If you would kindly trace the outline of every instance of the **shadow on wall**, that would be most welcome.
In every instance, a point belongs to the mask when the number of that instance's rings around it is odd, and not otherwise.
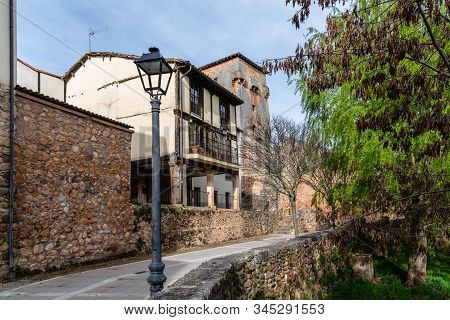
[[[133,154],[133,158],[137,159],[152,158],[152,142],[151,127],[146,129],[146,131],[142,130],[133,134],[132,138]],[[160,152],[162,156],[170,154],[169,153],[167,139],[166,137],[169,136],[169,129],[166,127],[160,137]]]

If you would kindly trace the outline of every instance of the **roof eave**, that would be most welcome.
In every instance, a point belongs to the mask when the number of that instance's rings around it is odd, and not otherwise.
[[[239,58],[261,73],[267,74],[262,67],[241,53],[239,52],[238,52],[233,54],[217,60],[200,67],[198,68],[201,70],[205,70],[215,66],[237,58]]]
[[[87,60],[93,57],[111,57],[127,59],[134,60],[138,60],[140,57],[136,55],[129,54],[125,54],[113,52],[87,52],[74,63],[65,74],[61,77],[64,81],[68,81],[77,70],[85,64]],[[175,63],[184,62],[184,60],[177,58],[166,58],[167,63]]]
[[[196,78],[201,81],[204,86],[208,89],[216,93],[217,95],[222,96],[227,99],[227,101],[233,105],[238,106],[236,105],[241,105],[245,102],[242,100],[227,89],[222,86],[208,76],[199,69],[193,65],[189,61],[185,61],[184,69],[183,72],[185,72],[189,69],[193,72]]]

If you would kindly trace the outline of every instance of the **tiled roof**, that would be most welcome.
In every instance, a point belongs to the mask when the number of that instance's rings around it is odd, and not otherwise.
[[[135,55],[118,53],[114,52],[87,52],[76,62],[75,62],[70,69],[66,72],[62,78],[67,81],[72,75],[74,73],[82,66],[83,66],[90,57],[116,57],[128,59],[135,60],[139,59],[139,56]]]
[[[191,70],[191,76],[205,87],[220,96],[222,96],[227,99],[231,104],[236,106],[244,103],[245,102],[231,92],[212,79],[204,73],[198,68],[197,68],[188,61],[186,61],[184,66],[183,72],[187,72],[187,68]]]
[[[215,61],[205,65],[199,68],[199,70],[204,70],[214,66],[218,65],[236,58],[240,58],[241,59],[257,70],[263,73],[264,73],[264,71],[262,67],[245,56],[242,53],[238,52],[233,54]]]
[[[136,55],[130,54],[126,54],[114,52],[87,52],[76,62],[72,65],[66,73],[62,77],[63,80],[68,80],[79,68],[85,64],[87,60],[93,57],[111,58],[112,57],[128,59],[132,60],[136,60],[141,57]],[[177,58],[165,58],[169,63],[174,62],[180,62],[184,60]]]
[[[124,128],[129,129],[134,128],[129,125],[106,117],[86,110],[56,99],[42,94],[26,88],[18,85],[15,88],[15,90],[29,95],[40,99],[48,102],[56,104],[69,110],[88,115],[92,117]]]
[[[184,70],[186,73],[190,66],[193,73],[205,86],[227,98],[232,105],[240,105],[244,103],[243,101],[227,89],[223,87],[215,81],[202,72],[199,67],[198,69],[188,61],[178,58],[165,58],[170,63],[176,63],[184,67]],[[139,59],[140,57],[136,55],[125,54],[113,52],[88,52],[81,57],[65,74],[62,78],[66,81],[82,66],[83,66],[90,57],[115,57],[133,60]]]

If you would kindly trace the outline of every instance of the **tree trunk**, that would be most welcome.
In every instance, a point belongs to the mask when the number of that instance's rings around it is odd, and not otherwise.
[[[409,265],[407,280],[407,285],[411,287],[417,284],[422,284],[426,281],[427,271],[427,238],[425,233],[421,224],[421,215],[419,214],[412,218],[413,220],[411,226],[411,253],[408,261]]]
[[[294,196],[290,196],[289,199],[291,208],[291,212],[293,221],[294,233],[295,237],[298,237],[299,235],[298,220],[296,214],[296,197]]]
[[[330,226],[334,229],[336,226],[336,221],[337,213],[335,208],[333,207],[335,206],[331,206],[331,213],[330,217],[331,223],[332,225]]]

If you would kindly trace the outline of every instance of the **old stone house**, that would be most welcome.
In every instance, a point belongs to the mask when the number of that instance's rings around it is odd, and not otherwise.
[[[240,107],[237,123],[243,132],[242,138],[244,139],[251,135],[254,129],[263,122],[269,121],[269,101],[270,91],[266,81],[266,74],[260,66],[239,52],[207,64],[200,68],[204,73],[235,94],[245,102]],[[250,208],[262,210],[277,210],[277,194],[263,179],[255,178],[254,174],[246,169],[245,158],[241,159],[241,193],[242,199],[241,203],[244,208]]]
[[[6,5],[0,12],[0,147],[0,278],[14,268],[21,271],[46,270],[138,251],[150,244],[149,214],[131,210],[130,197],[151,203],[151,116],[148,96],[144,94],[133,62],[138,56],[107,52],[92,52],[85,54],[63,77],[36,68],[16,57],[15,38],[8,35],[8,12]],[[199,68],[182,59],[167,59],[177,72],[162,103],[161,123],[162,179],[163,203],[237,210],[188,209],[180,207],[164,207],[162,219],[163,246],[170,249],[224,241],[274,232],[276,213],[267,211],[268,198],[263,183],[252,180],[251,174],[241,170],[240,141],[243,133],[268,117],[268,102],[269,92],[262,69],[255,63],[238,53]],[[259,210],[239,210],[241,202],[248,208],[255,209],[253,197],[249,203],[241,199],[241,194],[256,194],[265,200]],[[12,108],[9,102],[11,97],[15,101]]]

